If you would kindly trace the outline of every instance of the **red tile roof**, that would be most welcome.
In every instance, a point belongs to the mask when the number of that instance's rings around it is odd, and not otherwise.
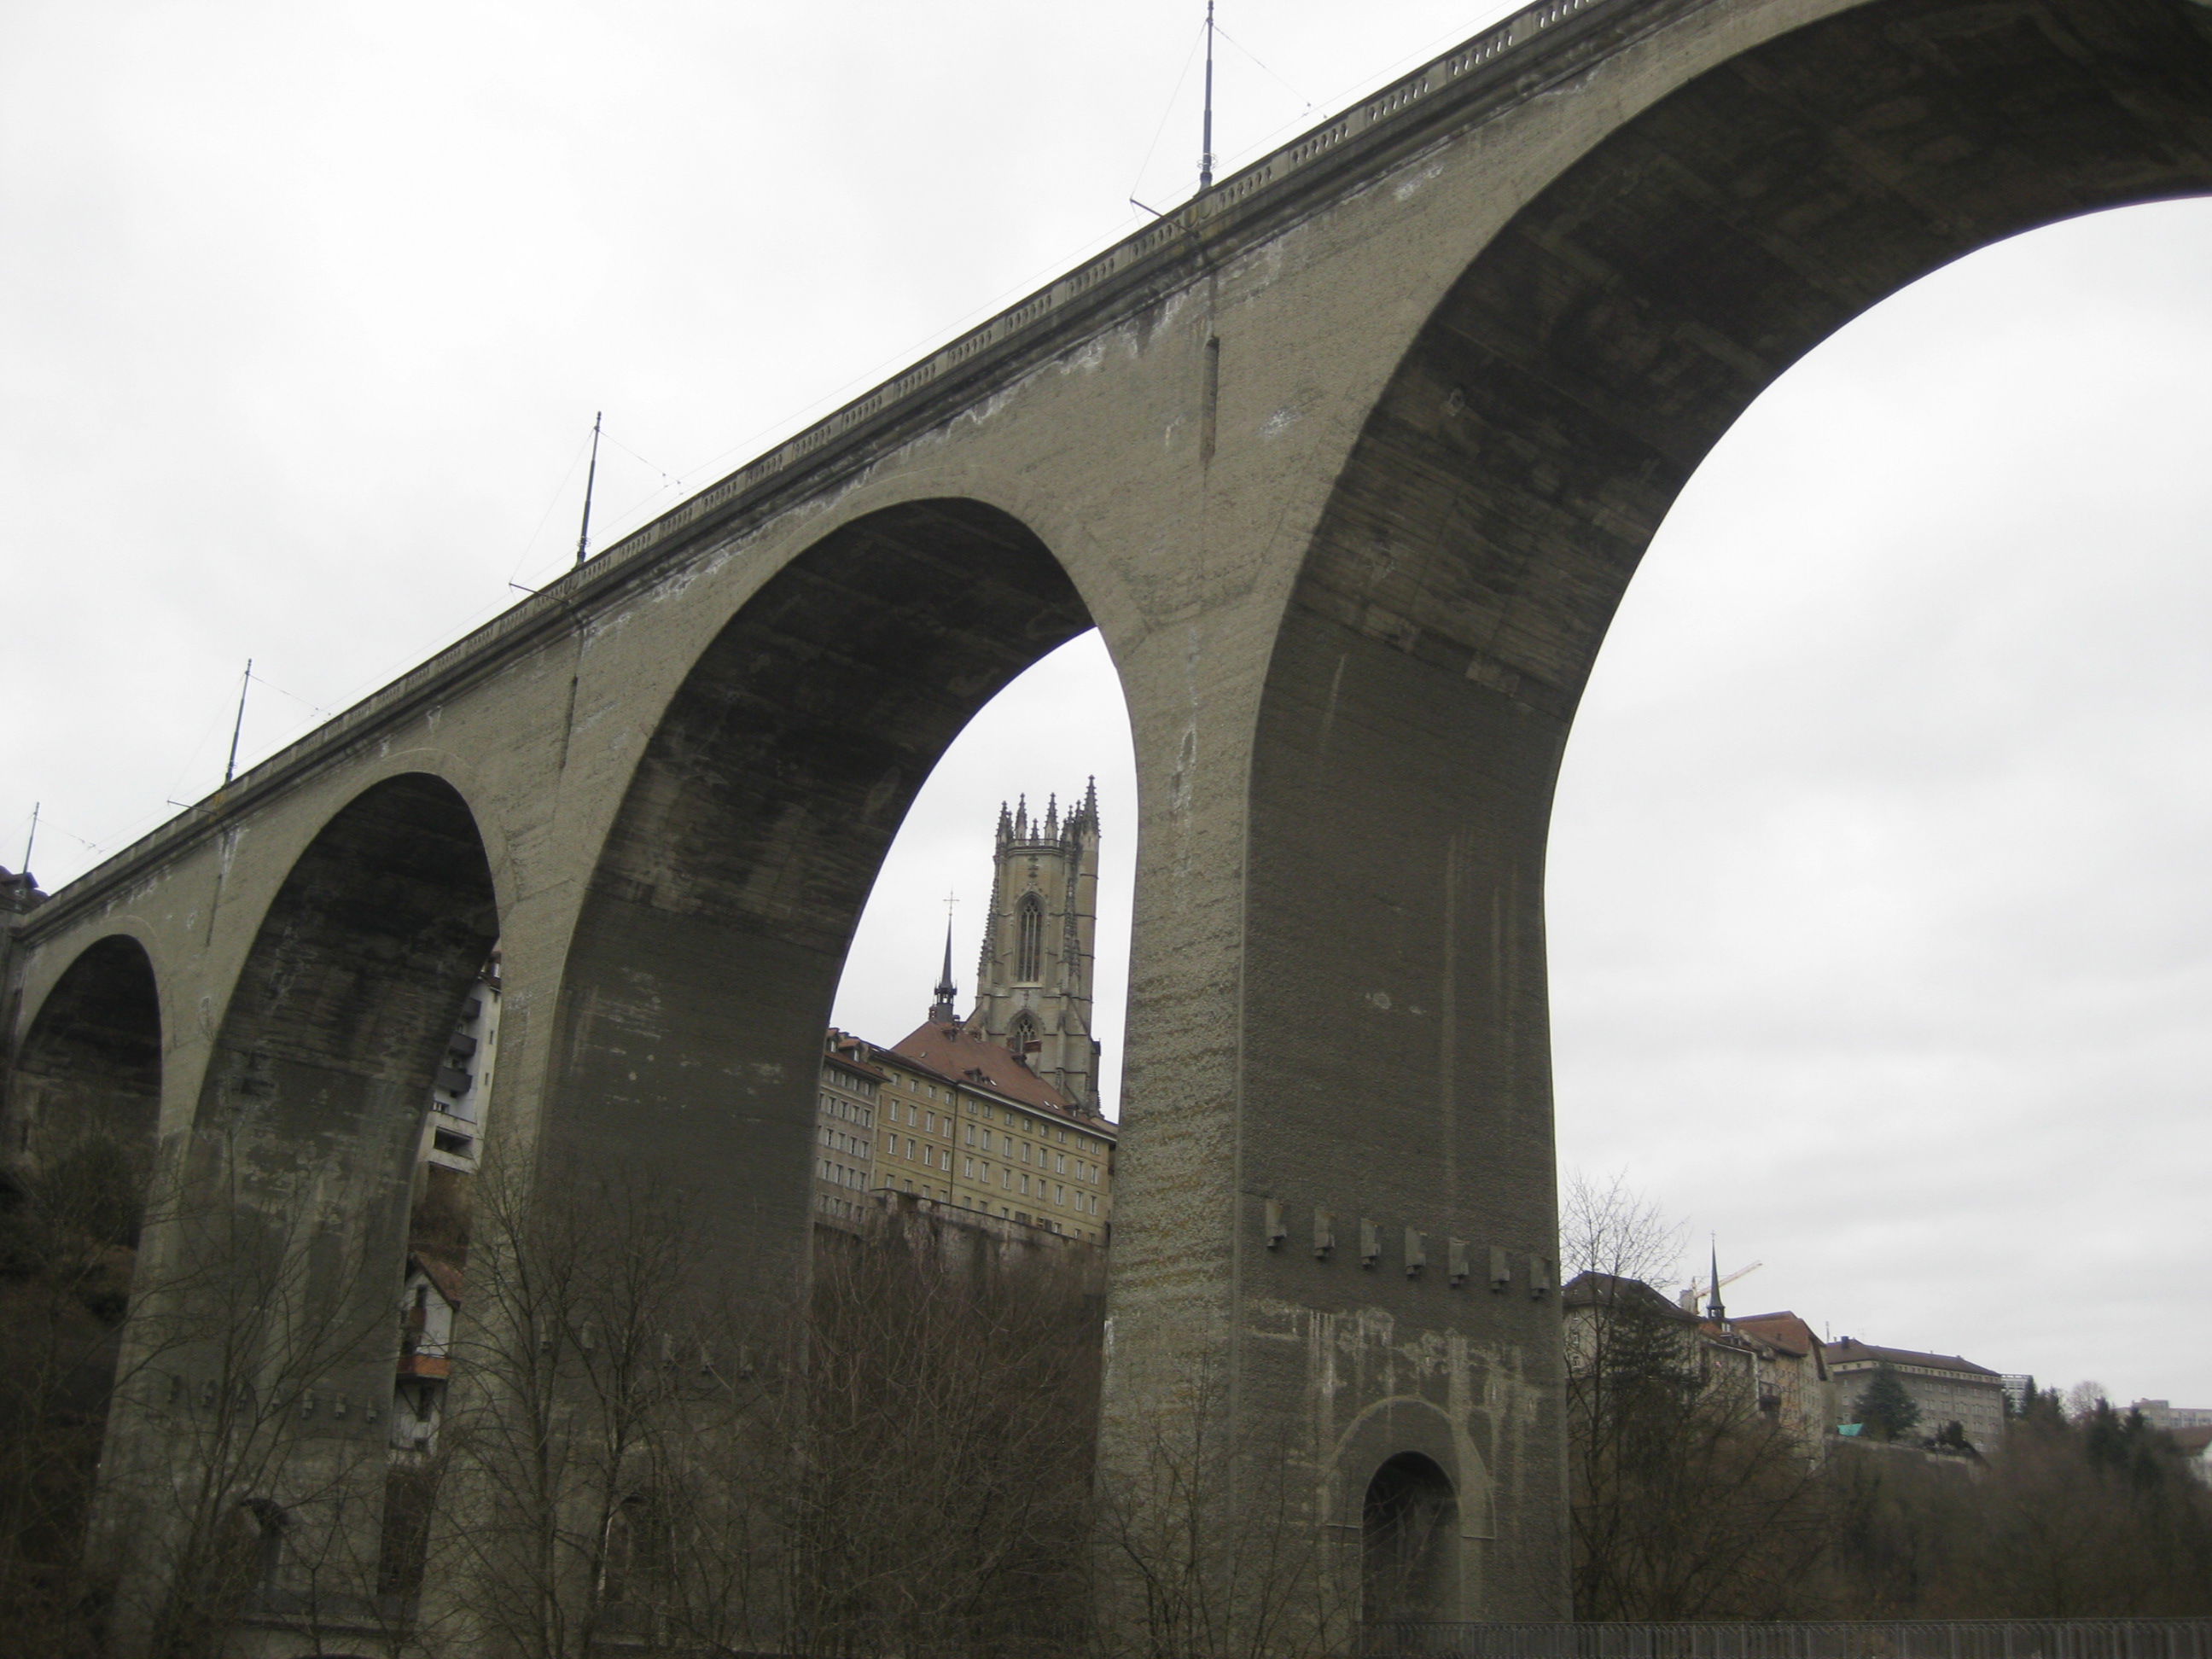
[[[922,1025],[892,1047],[889,1053],[932,1071],[947,1081],[978,1085],[1029,1106],[1043,1109],[1098,1133],[1110,1125],[1079,1108],[1074,1102],[1033,1071],[1006,1047],[966,1028],[931,1023]]]
[[[464,1270],[458,1265],[437,1255],[418,1249],[410,1254],[410,1264],[423,1272],[447,1302],[458,1308],[462,1303],[465,1281]]]
[[[1808,1323],[1791,1310],[1730,1318],[1731,1326],[1759,1339],[1784,1352],[1802,1358],[1817,1352],[1820,1342]]]

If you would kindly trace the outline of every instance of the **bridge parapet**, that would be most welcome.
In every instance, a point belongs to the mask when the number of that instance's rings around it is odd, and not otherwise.
[[[675,507],[344,710],[70,883],[41,915],[15,924],[27,939],[60,929],[130,878],[131,872],[231,822],[246,805],[422,708],[650,574],[660,560],[706,532],[769,514],[863,463],[866,455],[940,419],[1076,336],[1109,325],[1179,284],[1193,265],[1213,262],[1274,234],[1442,132],[1492,119],[1577,71],[1583,58],[1716,0],[1545,0],[1516,13],[1284,145],[970,330]]]

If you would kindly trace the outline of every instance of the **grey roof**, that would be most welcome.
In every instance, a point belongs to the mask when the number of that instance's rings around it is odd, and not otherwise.
[[[1632,1278],[1587,1271],[1578,1273],[1561,1289],[1563,1306],[1599,1308],[1664,1318],[1687,1324],[1699,1323],[1699,1316],[1681,1307],[1644,1281]]]
[[[1825,1346],[1826,1357],[1830,1367],[1856,1363],[1884,1363],[1951,1371],[2000,1382],[2001,1374],[1955,1355],[1948,1356],[1869,1345],[1847,1336],[1839,1341]]]

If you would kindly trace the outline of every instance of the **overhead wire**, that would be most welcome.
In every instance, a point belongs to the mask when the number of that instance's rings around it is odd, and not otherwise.
[[[569,464],[532,535],[525,544],[510,573],[509,586],[513,586],[514,576],[520,574],[523,566],[528,560],[552,514],[565,495],[575,467],[582,459],[588,442],[588,439],[580,441]]]
[[[1314,107],[1314,101],[1263,62],[1217,23],[1214,29],[1217,36],[1234,47],[1256,67],[1300,100],[1304,107],[1301,112],[1310,112]]]
[[[692,477],[708,473],[732,458],[758,456],[771,440],[801,430],[814,411],[837,408],[854,392],[872,386],[957,335],[978,319],[992,315],[1074,265],[1121,240],[1132,225],[1146,222],[1138,214],[1127,214],[1109,232],[1087,240],[1078,250],[960,316],[946,326],[925,334],[913,346],[778,419],[764,424],[686,470]],[[1408,64],[1433,59],[1441,49],[1468,37],[1468,30],[1456,29],[1374,71],[1347,82],[1338,94],[1308,105],[1305,111],[1278,125],[1255,143],[1228,155],[1224,171],[1231,171],[1273,147],[1282,132],[1306,120],[1314,108],[1348,107],[1370,91],[1388,83]],[[1504,0],[1480,13],[1471,32],[1479,33],[1516,10],[1520,0]],[[1203,41],[1203,25],[1195,32],[1176,84],[1178,96]],[[1174,112],[1172,96],[1146,157],[1147,166]]]
[[[773,434],[800,429],[815,410],[840,404],[854,390],[872,385],[945,338],[954,337],[977,317],[994,314],[1009,301],[1031,291],[1042,277],[1033,277],[1006,290],[897,356],[685,469],[684,475],[671,472],[609,434],[608,441],[661,477],[660,484],[610,519],[619,525],[667,491],[684,488],[684,477],[701,474],[734,457],[757,453]],[[1316,103],[1217,23],[1214,33],[1304,105],[1300,115],[1281,123],[1257,143],[1234,153],[1236,163],[1269,146],[1280,132],[1306,118]],[[589,442],[580,439],[570,462],[510,572],[509,585],[528,562],[548,524],[567,495]],[[1203,25],[1194,30],[1176,82],[1139,168],[1139,180],[1155,156],[1204,42]],[[1387,69],[1349,83],[1346,92],[1329,102],[1351,102],[1354,89],[1386,82],[1406,64],[1435,56],[1433,45],[1397,60]],[[422,659],[421,652],[410,652],[396,671],[380,672],[337,700],[344,706],[351,706]],[[477,608],[457,623],[452,639],[463,638],[489,617],[511,606],[503,594]],[[1111,233],[1086,241],[1085,252],[1055,262],[1044,275],[1055,274],[1093,248],[1115,242],[1135,216],[1125,216]],[[328,720],[337,717],[330,710],[255,675],[257,680]],[[202,732],[179,773],[179,782],[205,745],[208,732]],[[1463,38],[1463,31],[1454,31],[1442,44]],[[1510,4],[1496,8],[1496,16],[1505,15]],[[213,732],[220,724],[220,715],[207,728]]]
[[[1133,199],[1135,191],[1143,187],[1144,178],[1167,126],[1175,112],[1183,88],[1188,80],[1192,65],[1197,59],[1206,33],[1205,26],[1201,25],[1194,33],[1172,91],[1130,188],[1130,198]]]
[[[332,712],[309,700],[276,684],[258,672],[251,672],[247,677],[252,683],[260,684],[312,710],[325,719],[336,718]]]

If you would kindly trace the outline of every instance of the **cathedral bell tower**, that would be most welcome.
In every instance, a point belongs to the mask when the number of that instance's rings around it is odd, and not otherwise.
[[[1005,1046],[1084,1109],[1096,1112],[1099,1045],[1091,1034],[1097,905],[1098,813],[1094,780],[1081,803],[1061,817],[1054,799],[1041,818],[1030,819],[1024,798],[1011,812],[1003,804],[996,836],[993,889],[979,963],[977,1000],[965,1030]]]

